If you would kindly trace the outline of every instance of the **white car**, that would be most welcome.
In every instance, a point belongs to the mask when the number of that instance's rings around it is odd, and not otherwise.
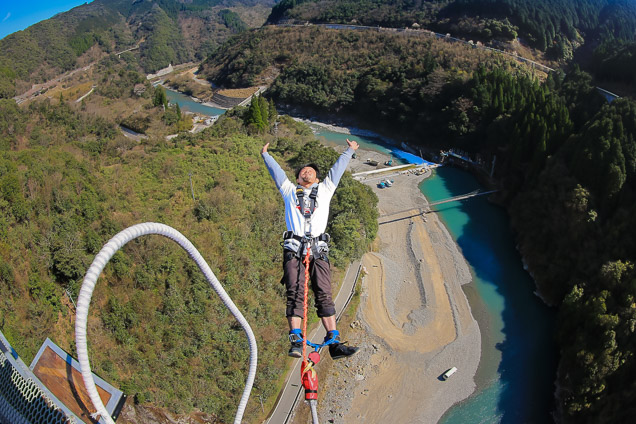
[[[455,373],[456,373],[458,369],[455,367],[453,367],[448,370],[442,375],[443,379],[446,380]]]

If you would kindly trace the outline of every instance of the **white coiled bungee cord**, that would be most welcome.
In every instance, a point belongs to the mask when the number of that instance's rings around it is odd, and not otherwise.
[[[244,317],[227,294],[210,268],[199,252],[190,241],[179,232],[171,227],[160,223],[141,223],[130,227],[116,234],[101,250],[97,255],[88,270],[82,284],[77,303],[76,322],[75,326],[77,353],[84,383],[96,411],[92,416],[95,420],[98,416],[108,424],[115,424],[98,394],[91,370],[88,358],[87,339],[87,320],[89,307],[93,291],[98,278],[105,266],[115,253],[130,241],[141,236],[153,234],[162,235],[175,241],[183,248],[196,263],[212,287],[232,314],[242,326],[248,338],[250,350],[250,363],[244,391],[239,403],[234,422],[236,424],[240,423],[254,382],[257,364],[257,344],[252,330]]]

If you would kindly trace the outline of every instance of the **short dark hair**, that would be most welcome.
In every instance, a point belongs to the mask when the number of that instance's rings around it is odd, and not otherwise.
[[[314,163],[307,163],[309,164],[300,165],[302,166],[298,167],[295,173],[295,176],[297,180],[302,169],[304,169],[306,167],[310,167],[314,169],[316,171],[316,175],[319,180],[320,178],[320,170],[318,166]]]

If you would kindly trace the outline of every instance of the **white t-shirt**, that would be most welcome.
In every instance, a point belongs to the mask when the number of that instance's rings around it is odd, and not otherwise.
[[[310,219],[310,232],[312,237],[316,237],[325,232],[327,226],[329,213],[329,205],[341,177],[355,150],[348,148],[340,156],[329,172],[325,180],[317,183],[318,189],[316,198],[315,209]],[[298,207],[298,199],[296,195],[296,186],[288,179],[285,173],[272,156],[266,152],[262,154],[265,163],[284,200],[285,208],[285,218],[287,230],[301,237],[305,235],[305,219]],[[309,195],[314,184],[309,188],[304,189],[303,201],[310,202]]]

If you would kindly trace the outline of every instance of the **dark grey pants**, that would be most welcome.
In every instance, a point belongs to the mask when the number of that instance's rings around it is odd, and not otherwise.
[[[284,252],[283,269],[284,273],[281,282],[285,284],[287,300],[286,309],[286,316],[290,317],[294,316],[303,318],[303,306],[305,275],[305,267],[302,259],[297,258],[293,252],[285,250]],[[326,317],[335,315],[335,305],[332,299],[331,279],[330,264],[327,257],[314,259],[313,255],[309,264],[310,286],[314,293],[317,312],[318,317]]]

